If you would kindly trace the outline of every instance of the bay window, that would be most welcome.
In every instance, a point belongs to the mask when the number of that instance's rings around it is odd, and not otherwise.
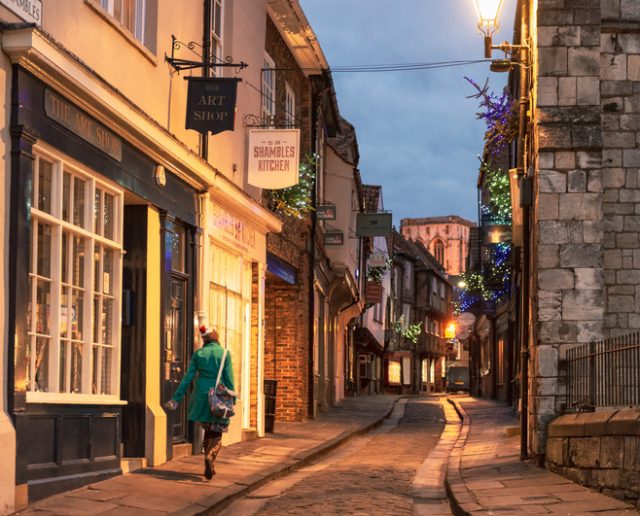
[[[32,224],[30,279],[30,306],[28,316],[29,341],[28,352],[28,401],[40,402],[55,401],[99,402],[117,400],[119,395],[120,318],[122,253],[122,192],[60,158],[38,150],[34,166],[31,214]]]

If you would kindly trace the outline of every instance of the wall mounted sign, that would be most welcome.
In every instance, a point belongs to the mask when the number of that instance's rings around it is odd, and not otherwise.
[[[186,128],[195,130],[204,134],[210,132],[214,135],[225,131],[234,129],[237,91],[237,84],[241,79],[233,78],[187,77],[188,85],[186,123]]]
[[[76,107],[50,90],[45,88],[44,99],[45,114],[50,118],[71,131],[89,143],[118,161],[122,161],[122,142],[120,138],[112,132],[81,111]]]
[[[387,236],[391,235],[392,227],[392,213],[356,213],[356,235],[359,237],[364,237]]]
[[[336,205],[332,203],[328,203],[319,204],[316,208],[316,216],[318,220],[336,220]]]
[[[344,235],[343,231],[339,230],[332,230],[330,231],[326,231],[324,235],[324,245],[344,245]]]
[[[267,270],[280,278],[287,283],[293,285],[297,284],[298,276],[298,272],[296,268],[271,253],[267,252]]]
[[[382,286],[381,282],[367,281],[365,291],[365,304],[376,304],[382,302]]]
[[[229,245],[245,254],[250,254],[253,249],[256,245],[256,230],[246,222],[223,207],[216,203],[210,207],[208,221],[211,236],[225,242]]]
[[[33,23],[41,27],[42,17],[42,0],[0,0],[0,4],[6,7],[22,19],[30,23]]]
[[[254,186],[267,189],[280,189],[292,186],[299,182],[299,151],[300,129],[250,129],[249,134],[248,175],[248,183]]]

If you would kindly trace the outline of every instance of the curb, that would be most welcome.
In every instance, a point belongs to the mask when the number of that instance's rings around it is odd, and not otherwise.
[[[445,479],[445,487],[450,504],[454,514],[457,516],[466,516],[482,508],[473,494],[466,486],[461,471],[461,464],[464,448],[470,429],[471,423],[471,419],[462,406],[455,399],[447,398],[447,401],[453,406],[461,420],[459,427],[459,433],[448,461]]]
[[[288,463],[275,465],[251,476],[242,483],[236,483],[229,486],[201,501],[171,514],[175,516],[195,516],[214,515],[239,498],[243,497],[267,483],[295,471],[328,454],[340,445],[355,437],[368,432],[380,425],[389,417],[398,401],[407,396],[400,396],[391,402],[386,412],[376,420],[355,429],[346,430],[337,436],[323,443],[292,457]]]

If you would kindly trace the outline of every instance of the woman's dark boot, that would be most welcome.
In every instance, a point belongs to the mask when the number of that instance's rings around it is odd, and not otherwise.
[[[215,475],[214,462],[221,448],[221,435],[215,432],[207,431],[205,434],[204,445],[205,451],[204,455],[205,469],[204,474],[207,479],[211,479]]]

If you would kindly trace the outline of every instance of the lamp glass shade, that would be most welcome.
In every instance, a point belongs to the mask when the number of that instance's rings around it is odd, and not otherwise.
[[[455,323],[450,323],[446,326],[445,331],[445,339],[452,339],[456,337],[456,327]]]
[[[479,26],[481,30],[493,32],[497,30],[498,26],[498,20],[502,6],[504,0],[474,0],[479,18]]]

